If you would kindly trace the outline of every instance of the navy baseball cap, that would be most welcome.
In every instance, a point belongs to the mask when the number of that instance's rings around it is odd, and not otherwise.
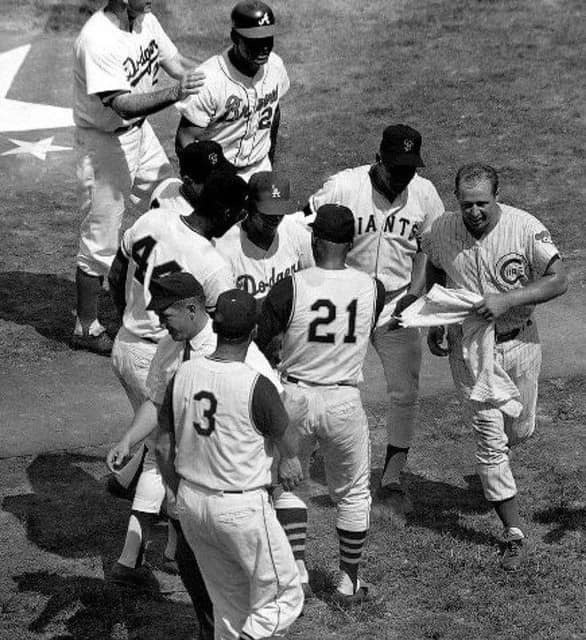
[[[383,132],[382,140],[380,146],[380,153],[383,163],[388,166],[402,166],[421,167],[425,166],[420,154],[422,139],[420,133],[408,125],[399,124],[386,127]]]
[[[285,176],[276,172],[268,171],[254,173],[249,180],[250,202],[254,204],[257,210],[261,213],[267,215],[285,215],[292,212],[289,202],[290,198],[290,182]]]
[[[227,338],[242,338],[248,336],[256,325],[257,315],[257,305],[254,297],[250,294],[240,289],[232,289],[222,293],[218,297],[213,322],[213,328],[216,333]]]
[[[202,286],[199,282],[192,274],[184,272],[177,272],[151,281],[149,288],[151,299],[146,309],[160,313],[176,302],[190,298],[197,298],[203,301],[205,298]]]
[[[213,171],[220,171],[236,173],[236,167],[225,159],[222,148],[217,142],[210,140],[192,142],[178,153],[181,174],[189,177],[197,183],[202,185]]]
[[[326,204],[318,207],[314,222],[310,224],[312,228],[314,236],[330,242],[342,244],[353,241],[355,234],[355,225],[354,216],[352,212],[349,208],[342,205],[334,204]]]

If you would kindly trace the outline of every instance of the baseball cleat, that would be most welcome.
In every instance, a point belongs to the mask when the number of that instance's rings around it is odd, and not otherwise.
[[[149,567],[144,565],[137,568],[130,568],[116,562],[112,569],[108,578],[108,582],[140,591],[159,592],[159,584]]]
[[[503,554],[501,558],[501,566],[505,571],[512,572],[520,570],[527,556],[527,542],[525,537],[505,540],[505,546]]]
[[[336,589],[332,596],[332,601],[343,608],[348,608],[362,603],[368,599],[368,594],[369,590],[367,586],[361,584],[353,594],[346,594]]]
[[[102,355],[109,356],[112,350],[113,341],[105,331],[97,335],[91,335],[85,331],[81,334],[74,334],[71,336],[70,343],[71,347],[76,350],[85,350]]]

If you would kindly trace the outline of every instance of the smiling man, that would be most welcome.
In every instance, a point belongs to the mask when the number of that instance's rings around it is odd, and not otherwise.
[[[108,272],[118,247],[120,229],[125,209],[131,201],[141,213],[147,210],[151,192],[159,181],[172,175],[169,161],[146,117],[198,92],[203,84],[203,73],[194,70],[195,63],[179,53],[151,11],[151,3],[144,0],[110,0],[104,8],[94,13],[84,26],[74,44],[74,116],[78,157],[77,173],[82,196],[81,209],[83,217],[77,262],[76,283],[77,290],[76,323],[71,341],[72,347],[104,354],[110,354],[113,343],[98,320],[98,300],[104,277]],[[178,82],[167,88],[159,88],[161,69]]]
[[[203,90],[196,96],[191,96],[176,105],[182,117],[178,128],[176,142],[177,153],[194,140],[214,140],[221,145],[227,160],[236,166],[240,176],[247,181],[254,172],[271,170],[280,118],[280,101],[289,89],[289,79],[281,58],[273,52],[275,24],[274,14],[269,6],[258,0],[246,0],[237,4],[232,11],[232,46],[227,50],[208,59],[199,69],[205,73],[206,81]]]
[[[505,570],[512,571],[520,568],[526,552],[526,538],[520,519],[516,485],[510,463],[510,448],[532,436],[535,428],[538,379],[541,363],[541,350],[533,313],[535,305],[563,295],[567,288],[567,279],[564,265],[548,231],[541,222],[527,212],[498,202],[498,174],[492,166],[476,163],[462,166],[456,175],[455,192],[461,212],[442,215],[422,237],[422,249],[429,256],[427,280],[430,287],[435,282],[453,288],[462,288],[485,296],[476,306],[476,313],[495,327],[494,361],[500,365],[517,387],[522,408],[520,415],[512,416],[492,404],[471,399],[474,380],[463,354],[461,325],[451,326],[448,335],[448,348],[443,347],[444,327],[431,328],[428,335],[428,344],[433,355],[449,356],[453,379],[462,401],[467,421],[471,424],[476,440],[476,461],[485,496],[503,523],[505,548],[501,563]]]

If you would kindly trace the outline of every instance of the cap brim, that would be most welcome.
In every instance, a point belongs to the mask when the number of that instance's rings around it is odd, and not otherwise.
[[[289,200],[269,199],[270,200],[258,201],[254,201],[254,204],[258,212],[266,215],[283,216],[293,212],[291,205]]]
[[[152,311],[156,313],[163,311],[177,301],[177,298],[157,297],[151,299],[150,303],[146,306],[146,310]]]
[[[388,166],[399,166],[422,167],[426,167],[420,155],[415,153],[405,153],[399,154],[395,153],[386,155],[388,154],[381,153],[381,158],[384,164]]]
[[[260,39],[264,38],[273,37],[275,32],[275,25],[266,25],[268,26],[263,26],[247,28],[238,28],[234,27],[234,31],[240,35],[246,38],[255,39]]]

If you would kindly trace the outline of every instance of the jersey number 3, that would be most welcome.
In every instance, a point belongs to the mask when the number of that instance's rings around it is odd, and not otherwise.
[[[335,320],[337,311],[335,306],[329,299],[319,299],[310,307],[312,311],[321,312],[322,308],[326,310],[326,315],[320,316],[313,319],[309,324],[308,337],[309,342],[329,343],[331,344],[335,343],[335,334],[331,332],[318,333],[318,328],[321,324],[326,326],[330,324]],[[348,328],[343,340],[344,343],[356,343],[356,329],[357,299],[353,299],[346,308],[348,315]]]
[[[193,425],[198,434],[204,436],[210,436],[215,429],[215,415],[217,408],[217,400],[213,393],[206,391],[200,391],[193,396],[193,401],[197,403],[205,403],[201,413],[202,423],[205,419],[205,424],[203,424],[194,420]]]

